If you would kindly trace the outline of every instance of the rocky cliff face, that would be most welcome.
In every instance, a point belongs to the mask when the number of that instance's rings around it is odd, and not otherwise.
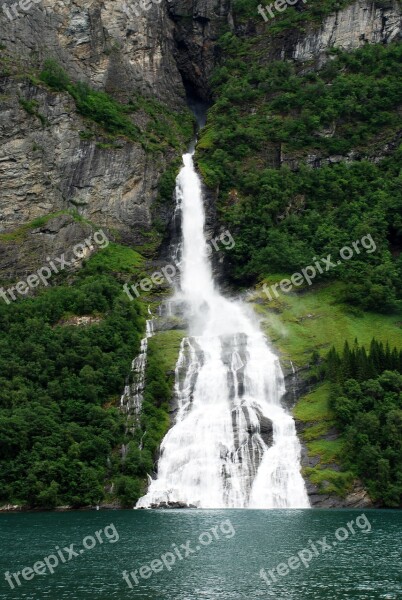
[[[2,195],[0,201],[0,231],[8,231],[39,216],[61,210],[76,209],[84,216],[99,225],[118,228],[128,240],[137,241],[141,232],[149,228],[151,221],[150,205],[156,197],[159,177],[172,157],[172,153],[147,154],[141,146],[123,139],[119,140],[118,149],[104,148],[95,140],[82,140],[79,133],[86,129],[84,119],[76,114],[74,102],[67,94],[55,94],[29,83],[5,79],[0,85],[0,92],[3,97],[3,108],[0,114],[0,129],[2,140],[0,155],[0,164]],[[19,103],[19,96],[29,102],[36,101],[38,116],[29,114]]]
[[[77,208],[81,214],[98,224],[118,228],[127,240],[138,242],[142,232],[151,226],[150,206],[156,198],[159,178],[175,154],[171,151],[148,155],[140,145],[124,140],[119,141],[118,149],[101,147],[96,141],[81,140],[79,132],[86,129],[84,118],[77,115],[73,100],[65,94],[53,94],[25,80],[18,81],[18,75],[42,64],[47,57],[55,58],[67,71],[72,78],[89,82],[94,87],[105,90],[122,100],[139,93],[155,95],[161,102],[180,109],[184,107],[184,89],[173,55],[173,25],[163,6],[154,5],[138,17],[122,2],[60,2],[56,4],[45,1],[10,22],[5,14],[1,13],[2,43],[11,57],[18,57],[17,66],[13,65],[12,78],[4,63],[3,71],[6,76],[1,79],[2,109],[0,116],[0,135],[2,148],[0,153],[2,196],[0,203],[0,231],[7,231],[38,216],[62,209]],[[18,98],[37,103],[36,116],[28,113],[19,105]]]
[[[347,51],[354,50],[368,43],[379,43],[388,44],[401,38],[402,21],[402,9],[399,0],[352,0],[348,5],[323,18],[322,21],[306,21],[302,28],[291,29],[266,39],[266,54],[271,59],[290,59],[303,63],[307,62],[309,67],[320,67],[328,58],[327,52],[329,48],[340,48]],[[248,35],[252,34],[263,35],[267,29],[267,24],[262,21],[255,26],[236,25],[237,32],[242,35]],[[300,11],[307,9],[300,3]]]
[[[341,48],[347,51],[353,50],[367,43],[381,43],[386,44],[397,40],[401,36],[402,17],[401,4],[395,0],[376,1],[358,0],[345,8],[327,17],[318,29],[311,27],[296,43],[290,52],[293,59],[300,61],[314,61],[320,65],[327,59],[326,53],[329,47]]]
[[[229,0],[171,0],[169,13],[175,24],[174,34],[175,44],[174,54],[179,69],[186,85],[204,100],[209,100],[209,89],[208,80],[215,63],[215,50],[216,42],[220,35],[226,31],[228,27],[232,27],[232,18]]]
[[[148,93],[174,104],[183,98],[182,82],[173,55],[173,23],[168,17],[165,3],[158,4],[149,2],[149,10],[142,9],[139,2],[119,0],[61,0],[56,3],[51,0],[43,0],[25,12],[19,9],[20,16],[11,21],[1,12],[2,43],[11,51],[19,56],[21,62],[26,65],[40,64],[50,56],[58,60],[74,79],[85,79],[96,87],[124,96],[137,92]]]
[[[89,224],[75,221],[71,215],[59,215],[48,220],[45,224],[20,233],[5,243],[0,243],[0,282],[7,288],[20,279],[25,280],[29,275],[34,274],[39,265],[48,267],[49,256],[53,259],[63,257],[64,261],[56,260],[57,265],[62,266],[66,272],[77,271],[82,265],[82,261],[72,252],[75,246],[93,238],[94,229]],[[96,243],[91,246],[84,244],[82,258],[86,259],[96,251]],[[109,232],[103,232],[111,242],[113,239]],[[42,280],[41,287],[48,284]]]
[[[53,94],[18,76],[42,65],[46,58],[53,57],[63,66],[74,80],[83,80],[123,101],[137,94],[149,95],[175,110],[182,109],[185,103],[185,88],[207,100],[209,96],[208,79],[216,60],[216,41],[222,32],[234,27],[229,0],[173,0],[144,4],[119,0],[62,0],[56,4],[48,0],[43,0],[25,12],[19,8],[19,16],[10,21],[4,11],[0,13],[1,41],[7,54],[17,59],[17,76],[11,77],[6,59],[2,60],[0,132],[0,182],[4,191],[0,200],[0,231],[8,231],[38,216],[62,209],[77,208],[81,214],[102,226],[116,227],[127,241],[139,242],[142,233],[151,227],[151,207],[157,196],[158,181],[175,155],[171,150],[148,156],[140,145],[123,139],[117,148],[99,147],[96,141],[81,139],[79,132],[85,130],[85,120],[77,114],[71,98],[62,94]],[[368,42],[387,43],[399,38],[401,30],[401,6],[396,0],[357,0],[342,10],[326,18],[320,25],[308,23],[304,32],[290,31],[268,42],[267,58],[290,58],[304,63],[314,61],[319,64],[326,59],[326,50],[332,46],[351,49]],[[17,103],[19,98],[37,102],[37,116],[28,113]],[[262,33],[265,23],[259,23],[255,32]]]
[[[1,42],[14,68],[4,61],[0,89],[3,104],[0,116],[0,180],[3,192],[0,202],[0,232],[8,231],[41,215],[72,208],[99,225],[117,228],[127,242],[141,243],[142,233],[152,226],[151,206],[156,199],[159,179],[177,153],[169,149],[149,156],[140,145],[126,140],[119,140],[118,148],[100,147],[96,140],[82,140],[79,133],[85,130],[85,120],[76,113],[74,103],[68,95],[51,93],[19,76],[43,65],[44,60],[50,57],[56,59],[74,80],[82,80],[124,102],[136,94],[152,96],[175,111],[185,107],[185,85],[201,96],[208,97],[207,81],[214,62],[214,43],[228,20],[228,2],[178,0],[170,2],[140,4],[135,2],[113,1],[64,0],[56,3],[44,0],[25,12],[19,9],[19,16],[10,21],[5,12],[0,12]],[[27,113],[19,103],[19,98],[36,103],[36,115]],[[162,211],[162,221],[170,216]]]

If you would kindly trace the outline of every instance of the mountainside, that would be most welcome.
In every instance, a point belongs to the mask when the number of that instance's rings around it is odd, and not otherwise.
[[[78,207],[81,214],[101,224],[116,227],[128,234],[151,226],[150,208],[157,196],[158,179],[177,154],[172,148],[159,146],[155,156],[149,156],[139,144],[119,139],[117,150],[99,131],[92,132],[86,119],[78,114],[70,96],[51,93],[39,85],[35,77],[49,57],[60,64],[73,81],[83,81],[125,103],[152,96],[166,110],[185,111],[185,88],[207,99],[211,96],[210,76],[216,63],[221,61],[221,45],[217,45],[218,38],[228,30],[252,45],[257,53],[259,64],[269,64],[273,60],[293,59],[310,67],[323,65],[328,48],[339,47],[349,51],[370,43],[389,43],[398,39],[400,33],[401,11],[399,2],[343,2],[347,5],[337,13],[325,16],[336,3],[318,3],[292,8],[269,24],[258,18],[253,2],[235,4],[233,11],[229,3],[175,2],[151,5],[148,10],[135,9],[123,2],[64,2],[57,5],[45,1],[10,21],[4,13],[0,15],[2,30],[2,150],[1,163],[4,170],[1,227],[4,232],[54,210]],[[140,102],[131,118],[140,130],[150,129],[150,109]],[[280,164],[293,161],[285,154],[280,157]],[[161,118],[161,127],[167,123]],[[248,19],[243,12],[254,17]]]
[[[318,506],[400,505],[400,474],[396,466],[399,449],[384,444],[384,438],[400,427],[399,381],[384,379],[383,370],[401,370],[398,362],[363,376],[352,368],[348,375],[362,385],[370,376],[392,396],[392,424],[385,413],[376,415],[382,435],[364,440],[373,452],[371,465],[358,464],[348,428],[361,425],[338,414],[342,403],[331,400],[325,360],[332,344],[341,352],[346,341],[369,345],[373,338],[401,349],[402,258],[401,111],[402,6],[400,0],[301,0],[270,17],[256,0],[176,0],[139,4],[115,0],[43,1],[16,15],[4,9],[0,15],[0,283],[6,290],[102,229],[108,244],[87,244],[80,258],[42,285],[0,301],[0,322],[4,338],[0,345],[0,418],[6,434],[0,445],[2,491],[0,503],[51,507],[61,504],[75,506],[118,501],[129,507],[143,492],[147,474],[153,470],[160,442],[171,423],[173,372],[184,323],[162,316],[150,347],[142,422],[118,408],[123,387],[134,380],[129,365],[139,350],[148,309],[155,313],[169,286],[153,286],[132,303],[122,289],[125,283],[137,283],[167,263],[167,246],[175,232],[173,190],[181,155],[194,135],[195,120],[188,107],[199,101],[209,107],[206,127],[201,131],[194,159],[205,184],[208,236],[230,231],[236,243],[213,260],[220,280],[252,303],[284,365],[288,390],[286,401],[295,411],[304,445],[303,465],[311,501]],[[325,269],[316,267],[323,257],[337,257],[344,246],[352,247],[354,256]],[[284,292],[280,283],[310,265],[315,274]],[[395,489],[384,495],[366,477],[367,470],[379,469],[385,489],[395,479]],[[343,387],[337,394],[361,402],[362,392]],[[28,417],[34,411],[43,416],[46,427]],[[62,360],[63,344],[72,348]],[[46,470],[38,464],[48,455]],[[75,471],[81,475],[72,486]]]

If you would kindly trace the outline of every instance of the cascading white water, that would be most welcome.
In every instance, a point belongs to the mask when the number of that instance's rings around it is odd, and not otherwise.
[[[202,508],[293,508],[310,506],[300,470],[300,447],[292,417],[282,408],[280,400],[285,390],[283,376],[278,359],[271,351],[258,325],[243,304],[226,299],[215,289],[204,230],[205,218],[200,180],[194,168],[192,154],[183,155],[184,166],[177,179],[176,194],[182,213],[182,239],[181,288],[177,298],[185,301],[189,313],[190,337],[183,339],[176,369],[175,395],[178,405],[176,420],[162,442],[157,478],[150,482],[148,493],[138,501],[137,508],[164,506],[194,506]]]
[[[136,358],[132,362],[131,369],[133,382],[126,385],[120,400],[120,408],[138,419],[141,413],[143,398],[143,393],[145,385],[145,373],[147,361],[148,345],[148,341],[154,332],[153,319],[148,319],[146,322],[146,336],[141,340],[140,351]],[[151,314],[150,308],[147,313]]]

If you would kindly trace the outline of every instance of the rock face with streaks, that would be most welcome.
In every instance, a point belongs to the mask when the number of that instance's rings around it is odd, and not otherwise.
[[[59,61],[74,79],[84,79],[97,87],[124,97],[134,92],[148,93],[175,104],[183,95],[182,82],[173,55],[173,23],[168,17],[165,3],[147,3],[148,10],[142,9],[139,1],[107,0],[103,2],[96,0],[43,0],[24,13],[20,8],[20,16],[10,22],[5,14],[1,13],[2,42],[8,49],[17,53],[22,64],[29,65],[40,64],[50,56]]]
[[[137,94],[153,97],[173,110],[183,110],[185,103],[185,89],[205,99],[209,97],[208,79],[216,60],[216,42],[220,34],[229,29],[241,30],[234,24],[228,0],[167,0],[157,1],[89,0],[43,0],[24,12],[19,8],[19,16],[10,21],[4,11],[0,13],[1,43],[9,55],[15,57],[18,72],[25,73],[41,68],[45,59],[54,57],[74,80],[82,80],[124,102]],[[0,232],[8,231],[41,215],[72,208],[99,225],[118,229],[127,242],[142,243],[144,233],[152,227],[152,206],[157,198],[159,179],[178,152],[170,148],[151,155],[146,153],[140,144],[122,139],[116,149],[79,136],[86,128],[85,120],[77,113],[70,95],[52,93],[25,78],[11,77],[4,60],[0,81],[1,108],[0,115],[0,183],[2,190],[0,201]],[[368,42],[388,43],[399,38],[401,29],[401,6],[396,0],[357,0],[326,19],[320,24],[308,24],[304,33],[294,31],[269,43],[267,51],[270,58],[284,57],[303,62],[312,60],[319,64],[325,60],[327,49],[332,46],[352,49]],[[36,115],[28,113],[19,103],[19,97],[37,104]],[[158,217],[165,224],[171,218],[170,207],[162,207]],[[242,35],[254,34],[252,26],[249,32],[243,28]]]
[[[179,69],[187,86],[204,100],[209,100],[209,86],[208,81],[215,63],[215,47],[218,37],[228,29],[228,27],[232,28],[232,19],[229,0],[169,0],[169,13],[175,24],[174,34],[175,44],[174,54]]]
[[[152,226],[151,207],[157,196],[159,178],[175,156],[175,151],[169,149],[149,155],[140,144],[122,139],[116,148],[100,146],[96,141],[81,139],[80,133],[86,129],[85,121],[76,111],[74,103],[69,95],[52,93],[22,78],[10,77],[5,69],[0,82],[2,105],[0,116],[0,181],[3,192],[0,201],[0,231],[8,231],[39,216],[61,210],[75,208],[84,216],[98,224],[117,228],[126,240],[141,243],[142,233]],[[95,88],[104,90],[123,102],[136,93],[151,95],[172,108],[184,109],[185,90],[173,55],[173,25],[163,5],[153,4],[148,11],[140,10],[138,17],[125,2],[67,1],[55,3],[45,0],[10,22],[3,12],[0,17],[2,28],[1,42],[12,56],[18,56],[18,70],[22,73],[41,66],[46,58],[54,58],[66,69],[72,79],[85,81]],[[19,98],[36,103],[36,114],[29,114],[19,103]]]
[[[0,244],[0,279],[5,288],[9,288],[13,284],[19,280],[25,280],[29,276],[37,271],[39,267],[49,267],[49,263],[52,259],[58,271],[75,271],[81,267],[82,263],[81,257],[87,258],[98,250],[98,246],[93,240],[94,228],[89,224],[75,220],[71,215],[59,215],[48,220],[45,224],[23,231],[6,242]],[[107,241],[113,241],[110,233],[102,230],[103,234],[96,228],[103,247],[107,245]],[[41,287],[47,284],[42,280]],[[52,273],[52,283],[55,275]],[[73,253],[75,248],[78,253]],[[76,247],[79,243],[80,247]]]
[[[402,11],[400,3],[395,0],[357,0],[345,8],[325,18],[321,26],[317,29],[308,31],[294,46],[291,53],[294,59],[302,62],[313,60],[321,64],[326,60],[326,52],[330,47],[341,48],[347,51],[354,50],[367,43],[381,43],[385,44],[400,39],[402,22]]]
[[[61,0],[57,2],[43,0],[25,12],[19,9],[19,16],[10,21],[5,12],[0,12],[1,42],[10,55],[18,58],[17,71],[23,73],[40,68],[46,59],[53,58],[65,68],[72,80],[82,80],[124,102],[137,94],[153,97],[172,110],[183,110],[185,106],[185,84],[207,97],[207,79],[213,66],[214,42],[227,20],[228,3],[224,0],[216,6],[213,1],[129,2],[118,0]],[[0,232],[9,231],[39,216],[61,210],[75,208],[84,216],[100,225],[117,228],[127,242],[142,243],[144,233],[152,227],[151,208],[157,198],[159,179],[178,153],[168,148],[149,156],[140,145],[127,140],[119,141],[119,148],[103,147],[93,140],[81,139],[80,133],[86,129],[84,120],[76,111],[70,95],[52,93],[22,78],[11,77],[5,68],[0,83],[2,106],[0,114],[0,183],[3,191],[0,201]],[[36,103],[36,114],[29,114],[19,103],[19,98]],[[158,217],[165,223],[171,216],[163,206]]]
[[[76,113],[73,100],[66,94],[55,94],[27,82],[16,82],[2,81],[0,85],[0,92],[3,96],[3,109],[0,114],[0,127],[2,142],[0,153],[0,173],[2,192],[0,200],[0,231],[7,231],[43,215],[61,210],[74,209],[98,225],[114,227],[120,230],[126,239],[141,242],[141,232],[151,226],[151,205],[156,197],[159,177],[173,156],[173,152],[148,155],[139,143],[121,140],[117,149],[102,148],[95,140],[82,140],[79,132],[86,129],[84,119]],[[19,97],[37,104],[37,112],[41,117],[27,113],[19,103]]]

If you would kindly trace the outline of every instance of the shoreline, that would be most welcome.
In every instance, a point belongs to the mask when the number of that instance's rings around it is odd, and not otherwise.
[[[75,512],[122,511],[131,511],[135,508],[124,508],[119,505],[99,505],[99,508],[90,506],[85,507],[75,508],[65,506],[57,507],[52,509],[40,508],[28,508],[15,505],[6,505],[0,507],[0,514],[33,513],[52,513]],[[360,510],[379,511],[383,510],[388,511],[400,511],[402,507],[388,508],[374,505],[360,506],[349,506],[345,504],[344,506],[335,505],[325,506],[314,506],[304,509],[256,509],[260,510],[276,511],[281,510],[299,510],[318,511],[327,510],[332,511],[343,510],[347,511],[352,510]],[[139,509],[140,512],[147,511],[182,510],[185,508],[176,508],[167,509],[163,508]],[[224,509],[227,510],[253,510],[251,509]],[[201,511],[204,509],[198,509],[192,508],[191,510],[197,510]]]
[[[0,506],[0,514],[15,513],[28,513],[51,512],[84,512],[106,510],[134,510],[131,508],[125,508],[116,503],[117,504],[103,504],[92,506],[75,507],[67,506],[61,506],[53,508],[37,507],[31,507],[8,504]]]

